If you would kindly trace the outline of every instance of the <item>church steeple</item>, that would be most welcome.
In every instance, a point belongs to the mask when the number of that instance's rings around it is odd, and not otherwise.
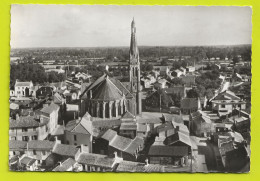
[[[140,70],[139,53],[137,45],[136,32],[136,30],[134,18],[133,19],[131,25],[131,38],[130,42],[129,59],[129,72],[130,78],[131,92],[134,96],[135,94],[136,102],[136,114],[141,114],[142,110],[141,92],[140,77]]]
[[[130,50],[130,60],[131,58],[133,62],[134,61],[133,63],[138,61],[139,63],[139,53],[137,45],[136,34],[136,30],[134,18],[133,19],[131,25],[131,35]]]

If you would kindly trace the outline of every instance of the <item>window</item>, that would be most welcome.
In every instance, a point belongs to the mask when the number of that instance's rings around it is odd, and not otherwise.
[[[22,141],[28,141],[29,139],[29,137],[27,136],[23,136],[22,139]]]
[[[33,150],[33,155],[37,155],[36,150]]]
[[[37,134],[36,136],[35,134],[33,137],[32,135],[32,140],[37,140],[38,138]]]
[[[16,138],[17,137],[13,136],[12,135],[11,140],[16,140]]]
[[[77,137],[78,136],[74,135],[74,141],[77,141]]]
[[[46,151],[42,151],[42,155],[46,155]]]
[[[224,103],[222,106],[221,104],[221,108],[225,108],[225,107]]]
[[[13,151],[13,155],[16,155],[16,153],[17,152]]]
[[[22,131],[23,132],[27,132],[27,128],[23,128]]]

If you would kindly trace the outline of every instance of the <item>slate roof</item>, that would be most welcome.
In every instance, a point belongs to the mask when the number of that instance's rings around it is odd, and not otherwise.
[[[72,145],[60,144],[56,144],[53,148],[52,152],[60,155],[65,156],[74,157],[75,155],[79,149],[80,148],[76,148],[76,146]]]
[[[152,145],[149,150],[149,151],[148,155],[151,156],[167,156],[165,157],[170,156],[168,157],[177,156],[184,156],[188,155],[188,147],[186,146],[173,146],[157,145]]]
[[[76,164],[76,161],[74,159],[70,158],[69,158],[65,160],[52,170],[52,171],[61,172],[67,171]]]
[[[101,100],[117,100],[122,98],[123,97],[123,93],[127,98],[131,98],[133,97],[131,93],[129,91],[119,80],[109,77],[105,74],[100,77],[93,83],[85,89],[81,96],[82,97],[84,97],[88,91],[92,90],[92,99]]]
[[[106,78],[93,90],[92,95],[93,93],[92,99],[99,100],[113,100],[118,100],[122,99],[122,93],[109,79],[107,75]]]

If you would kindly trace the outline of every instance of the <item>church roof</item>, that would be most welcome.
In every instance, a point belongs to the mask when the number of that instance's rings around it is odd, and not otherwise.
[[[96,89],[93,93],[93,97],[91,98],[98,100],[118,100],[122,98],[122,93],[109,79],[107,75],[106,78],[98,85]]]
[[[121,99],[124,94],[126,98],[131,98],[133,97],[129,90],[118,80],[110,77],[108,75],[104,74],[104,75],[100,77],[93,83],[83,92],[82,97],[87,94],[87,92],[91,90],[92,92],[92,99],[99,100],[103,100],[108,101],[113,100],[117,100]]]

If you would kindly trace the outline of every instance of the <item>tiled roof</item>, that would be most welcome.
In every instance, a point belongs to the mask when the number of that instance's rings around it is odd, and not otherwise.
[[[102,119],[98,120],[93,119],[92,124],[92,126],[97,128],[100,127],[108,127],[119,126],[121,125],[121,121],[120,119],[116,119],[110,120],[112,119],[106,120]]]
[[[181,142],[187,145],[188,146],[192,146],[191,141],[189,136],[178,131],[178,132],[166,138],[164,142],[165,145],[174,145],[176,143]]]
[[[172,146],[156,145],[152,145],[149,150],[149,151],[148,155],[151,156],[184,156],[188,155],[188,147],[186,146]]]
[[[56,144],[53,148],[52,152],[63,156],[67,156],[74,157],[76,153],[76,152],[80,149],[75,147],[77,146],[72,145],[60,144]]]
[[[52,150],[55,144],[56,143],[51,141],[45,140],[30,140],[32,141],[28,141],[28,149],[31,150]]]
[[[26,166],[30,166],[35,163],[36,159],[25,156],[22,158],[21,157],[20,163],[26,165]]]
[[[25,150],[27,147],[27,142],[23,141],[15,140],[9,140],[9,149],[12,150]]]
[[[131,143],[132,140],[128,138],[117,135],[110,143],[109,141],[109,146],[113,147],[119,150],[123,150],[122,151],[126,149]]]
[[[144,165],[146,164],[138,162],[127,161],[123,160],[124,161],[121,161],[118,165],[116,169],[116,172],[142,172],[144,169]]]
[[[9,128],[30,128],[37,127],[47,124],[49,119],[44,121],[43,120],[41,124],[40,121],[37,121],[34,116],[20,116],[19,119],[15,120],[13,119],[9,119]]]
[[[139,137],[135,137],[124,151],[125,152],[131,154],[135,154],[135,153],[138,149],[139,147],[143,147],[144,141],[143,139]]]
[[[84,119],[80,119],[82,120],[73,120],[68,122],[65,129],[68,131],[73,132],[84,134],[90,134],[91,131],[89,129],[91,128],[89,128],[87,123],[84,122],[88,120]]]
[[[113,130],[109,129],[103,134],[102,138],[108,141],[112,141],[115,136],[117,135],[117,132]]]
[[[162,165],[156,164],[147,164],[149,165],[145,165],[143,168],[143,172],[164,172],[164,167]]]
[[[56,111],[60,108],[59,107],[57,104],[51,103],[50,105],[41,109],[41,112],[45,113],[50,114],[54,111]]]
[[[52,171],[61,172],[67,171],[75,165],[76,161],[74,159],[70,158],[69,158],[65,160],[52,170]]]
[[[135,122],[129,122],[131,123],[126,122],[128,123],[122,123],[120,127],[120,130],[136,130],[137,128],[137,126]]]
[[[225,91],[224,91],[220,93],[214,98],[212,99],[215,100],[239,100],[241,99],[232,92],[227,90]]]
[[[133,114],[128,111],[127,111],[123,114],[121,119],[134,119],[135,118]]]
[[[9,162],[11,165],[17,163],[19,160],[19,156],[17,155],[12,156],[9,160]]]
[[[114,158],[110,158],[105,155],[96,154],[90,153],[81,153],[77,159],[76,160],[78,163],[83,164],[95,166],[99,166],[108,168],[112,168],[113,165],[115,160]]]

